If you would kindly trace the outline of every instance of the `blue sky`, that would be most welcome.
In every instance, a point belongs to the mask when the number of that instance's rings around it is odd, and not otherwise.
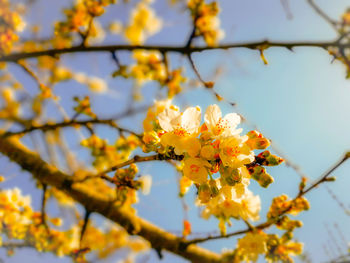
[[[350,124],[349,120],[350,104],[350,81],[345,79],[345,68],[338,62],[331,63],[332,59],[325,50],[317,48],[300,48],[291,51],[281,48],[270,48],[264,53],[270,65],[264,65],[257,51],[244,49],[202,52],[194,55],[195,62],[204,79],[210,80],[218,66],[224,71],[215,84],[215,91],[229,101],[238,104],[233,108],[223,101],[220,105],[225,113],[237,111],[249,121],[241,126],[247,131],[255,126],[277,146],[281,152],[304,171],[311,180],[317,178],[343,156],[346,151],[350,150]],[[221,22],[226,34],[225,43],[261,40],[266,39],[280,41],[322,41],[333,40],[336,36],[332,28],[317,15],[304,0],[288,1],[293,18],[288,20],[279,0],[221,0]],[[323,249],[324,244],[337,253],[325,228],[327,223],[344,253],[346,249],[334,227],[334,222],[339,225],[345,238],[350,241],[350,225],[349,217],[330,196],[324,185],[306,195],[311,204],[311,210],[297,217],[304,222],[304,227],[295,231],[295,237],[305,244],[305,250],[315,262],[323,262],[328,259]],[[176,233],[182,230],[183,209],[180,201],[177,197],[177,175],[169,165],[161,163],[147,163],[139,166],[143,173],[152,174],[154,184],[150,195],[141,197],[138,205],[139,215],[164,228]],[[83,71],[106,79],[115,97],[98,95],[92,99],[95,110],[105,116],[111,116],[121,110],[125,105],[124,97],[128,86],[127,82],[109,77],[114,68],[108,54],[71,55],[63,56],[63,62],[78,71]],[[276,181],[267,189],[262,189],[253,181],[251,185],[252,191],[260,194],[262,201],[261,217],[263,218],[274,196],[285,193],[293,197],[296,193],[300,178],[295,171],[285,165],[269,169]],[[179,14],[175,11],[166,11],[165,1],[155,1],[156,12],[168,20],[165,24],[165,31],[149,39],[148,44],[183,44],[190,31],[188,14]],[[53,20],[60,16],[59,11],[62,5],[69,5],[70,1],[40,0],[34,5],[27,18],[29,23],[39,23],[44,25],[43,36],[50,33],[49,28]],[[334,173],[338,181],[326,185],[349,210],[350,162],[345,164]],[[193,188],[185,199],[190,208],[188,215],[193,227],[193,233],[209,233],[217,230],[217,220],[213,219],[206,221],[198,217],[198,208],[193,205],[195,192]],[[212,94],[202,89],[194,89],[177,101],[181,105],[200,105],[203,109],[216,102]],[[25,194],[32,194],[34,205],[38,207],[41,193],[35,190],[27,175],[19,175],[5,182],[2,187],[20,186]],[[89,94],[85,88],[72,81],[66,84],[58,85],[56,91],[63,99],[63,104],[69,111],[72,103],[67,99],[74,95]],[[56,259],[50,255],[39,256],[35,251],[21,250],[12,259],[6,259],[6,262],[20,262],[24,259],[28,262],[69,262],[69,259]],[[350,3],[346,0],[328,1],[324,0],[314,1],[332,17],[337,19]],[[112,8],[100,21],[103,22],[114,19],[126,21],[127,17],[123,8],[131,6],[122,4]],[[220,252],[223,247],[232,248],[236,245],[234,239],[203,243],[204,247]],[[21,81],[25,82],[29,90],[35,91],[35,84],[13,65],[12,70]],[[143,88],[146,103],[152,101],[155,90],[153,83]],[[136,116],[131,120],[123,122],[125,125],[140,131],[141,116]],[[161,262],[186,262],[181,258],[165,253],[165,259]],[[110,129],[100,129],[101,134],[112,141],[115,135]],[[170,59],[174,65],[187,61],[177,55],[171,55]],[[118,36],[106,39],[105,43],[119,43],[124,40]],[[6,173],[22,174],[12,163]],[[240,229],[243,225],[238,222],[234,222],[229,232]],[[149,263],[158,261],[155,253],[151,251]],[[77,147],[77,137],[70,137],[70,145]],[[120,53],[121,59],[125,61],[129,59],[127,53]],[[189,75],[194,76],[187,64],[186,69]],[[52,109],[51,116],[57,116],[57,112]],[[5,163],[4,158],[0,158],[1,164]]]

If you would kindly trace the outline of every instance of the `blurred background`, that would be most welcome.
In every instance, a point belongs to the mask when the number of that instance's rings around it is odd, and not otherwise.
[[[324,49],[300,47],[291,51],[284,48],[270,48],[264,52],[269,64],[264,66],[258,51],[246,49],[219,50],[196,53],[193,57],[198,70],[206,81],[215,81],[215,91],[227,100],[219,103],[224,113],[239,112],[245,119],[241,126],[246,131],[257,129],[272,141],[276,151],[294,165],[312,181],[319,177],[350,150],[350,82],[346,78],[346,69],[339,61],[332,62],[332,58]],[[238,43],[264,40],[279,41],[333,41],[338,35],[304,0],[223,0],[218,2],[221,8],[221,27],[225,32],[225,37],[220,43]],[[310,211],[303,212],[296,218],[303,221],[304,227],[295,230],[295,238],[304,243],[304,254],[313,262],[327,262],[331,259],[347,253],[350,239],[350,162],[346,162],[332,174],[338,178],[335,182],[323,184],[306,195],[311,205]],[[182,219],[187,218],[192,224],[193,237],[204,237],[212,233],[218,233],[217,219],[204,220],[200,218],[198,208],[194,204],[196,190],[192,188],[183,200],[178,199],[178,175],[172,166],[165,163],[147,163],[139,164],[141,174],[150,174],[153,178],[151,193],[140,197],[140,201],[136,206],[139,215],[167,230],[180,235],[182,231]],[[103,93],[95,93],[73,80],[55,85],[55,94],[61,97],[61,104],[70,116],[74,115],[72,97],[90,95],[93,108],[100,117],[113,117],[128,107],[131,83],[123,79],[110,77],[116,66],[109,54],[98,53],[62,55],[62,64],[76,71],[103,78],[108,85],[108,90]],[[183,45],[191,32],[191,21],[188,12],[184,12],[183,4],[169,5],[168,1],[155,1],[152,5],[163,20],[163,30],[148,39],[146,44],[163,45]],[[287,164],[268,169],[275,181],[268,189],[262,189],[254,180],[249,188],[261,197],[262,203],[261,219],[264,220],[272,198],[283,193],[292,197],[297,194],[300,175]],[[72,5],[72,1],[37,0],[32,2],[20,1],[27,5],[28,12],[25,18],[27,25],[37,24],[42,26],[37,39],[50,37],[53,33],[53,22],[63,18],[61,10]],[[4,157],[0,157],[0,172],[6,179],[1,188],[19,187],[25,195],[31,195],[34,208],[40,209],[41,194],[28,174],[23,172]],[[173,102],[183,109],[188,106],[200,105],[203,112],[209,104],[218,103],[213,93],[195,84],[184,94]],[[66,258],[57,258],[49,254],[40,254],[30,249],[19,249],[13,257],[7,257],[5,251],[0,251],[0,257],[6,262],[71,262]],[[131,9],[137,1],[122,2],[110,7],[105,15],[98,19],[101,25],[107,25],[110,21],[117,20],[126,23]],[[350,4],[348,0],[329,1],[325,0],[315,0],[317,5],[334,19],[339,19]],[[144,100],[132,103],[135,107],[151,104],[155,98],[161,98],[155,83],[149,82],[140,90]],[[69,146],[76,151],[78,158],[82,161],[89,159],[89,152],[79,147],[80,137],[69,129],[67,135]],[[237,237],[215,241],[204,242],[201,246],[219,252],[224,248],[234,249]],[[9,68],[29,92],[36,92],[36,83],[14,64]],[[196,79],[186,59],[178,54],[170,54],[169,59],[171,66],[184,65],[186,75]],[[126,127],[142,133],[142,120],[145,114],[138,114],[121,122]],[[98,134],[112,143],[118,134],[106,127],[98,127]],[[107,34],[102,44],[127,43],[121,36]],[[153,251],[138,258],[137,262],[159,262],[157,253]],[[180,257],[164,252],[164,257],[160,262],[187,262]],[[62,119],[60,113],[54,105],[47,105],[49,118]],[[233,220],[233,226],[228,228],[228,232],[239,230],[246,226]],[[119,52],[120,60],[127,63],[131,60],[128,52]],[[111,258],[102,262],[117,262],[123,253],[122,251]],[[57,207],[49,207],[49,213],[59,215],[60,211]],[[28,38],[32,35],[27,27],[22,38]],[[102,218],[95,214],[93,218],[102,223]],[[296,262],[301,262],[301,258],[295,258]],[[226,102],[235,103],[234,107]],[[273,228],[267,232],[277,231]]]

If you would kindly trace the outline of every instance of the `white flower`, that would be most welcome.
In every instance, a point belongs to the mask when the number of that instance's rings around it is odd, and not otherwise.
[[[5,190],[4,192],[9,202],[11,202],[13,206],[17,209],[21,207],[30,207],[31,203],[31,197],[29,196],[22,196],[21,190],[19,188],[15,187],[16,188]]]
[[[204,117],[205,123],[209,131],[214,137],[223,136],[230,136],[238,134],[243,130],[241,129],[236,129],[237,125],[240,123],[241,119],[239,115],[235,113],[231,113],[226,115],[223,119],[222,114],[220,108],[215,103],[214,105],[210,105],[207,109]]]
[[[162,129],[167,132],[173,132],[178,135],[182,136],[183,135],[188,135],[192,134],[197,133],[200,125],[201,111],[199,107],[189,107],[182,113],[175,108],[171,108],[169,107],[164,110],[158,117],[159,123]]]
[[[201,145],[199,141],[196,137],[198,134],[200,123],[201,115],[201,111],[199,107],[193,107],[187,108],[182,114],[175,106],[171,106],[158,115],[159,125],[166,133],[161,136],[161,144],[166,147],[166,146],[170,146],[174,147],[174,150],[177,155],[180,155],[186,152],[192,157],[199,155]]]
[[[151,187],[152,183],[152,177],[149,175],[143,175],[145,176],[141,176],[139,180],[141,183],[141,190],[144,195],[148,195],[150,192]]]
[[[254,196],[250,190],[246,189],[244,195],[239,196],[237,195],[235,187],[225,186],[220,189],[220,194],[214,198],[213,198],[207,203],[202,215],[203,218],[208,219],[212,215],[220,218],[221,217],[228,219],[232,217],[237,219],[241,218],[245,220],[251,220],[255,221],[259,219],[259,214],[261,207],[261,203],[259,195]]]

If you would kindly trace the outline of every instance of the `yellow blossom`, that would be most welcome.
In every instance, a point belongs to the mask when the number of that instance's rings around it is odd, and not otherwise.
[[[267,239],[267,235],[263,232],[262,231],[258,231],[254,233],[250,232],[246,234],[243,238],[238,239],[237,248],[241,255],[243,255],[243,260],[248,261],[257,261],[259,255],[264,254],[267,252],[267,247],[266,243]]]
[[[161,136],[161,143],[164,147],[169,146],[173,146],[176,154],[179,155],[183,154],[184,152],[188,152],[190,156],[194,157],[198,155],[200,150],[200,141],[196,138],[199,129],[201,112],[199,107],[190,107],[182,113],[176,109],[166,108],[162,113],[158,115],[159,125],[166,133]]]
[[[246,136],[240,136],[236,135],[238,136],[233,136],[221,139],[219,147],[219,154],[222,161],[224,165],[234,168],[238,168],[246,164],[248,164],[254,161],[254,152],[250,148],[245,142],[247,141],[248,137]]]
[[[200,158],[193,158],[191,157],[186,159],[185,158],[183,172],[185,176],[192,180],[194,182],[200,184],[204,183],[207,181],[208,173],[208,169],[211,165],[206,161]]]
[[[162,20],[156,16],[153,9],[151,9],[149,5],[146,1],[142,1],[136,5],[135,9],[132,10],[130,17],[129,24],[125,28],[124,36],[131,44],[135,45],[139,45],[143,43],[146,39],[148,37],[156,33],[161,29],[162,25]]]

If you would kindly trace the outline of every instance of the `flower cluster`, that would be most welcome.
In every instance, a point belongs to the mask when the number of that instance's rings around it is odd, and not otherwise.
[[[266,262],[285,262],[289,263],[293,262],[292,256],[301,254],[303,247],[301,243],[291,241],[289,236],[284,235],[280,237],[274,234],[267,234],[260,230],[254,230],[253,232],[249,232],[242,238],[238,239],[237,246],[235,250],[231,253],[227,253],[225,256],[232,262],[236,263],[243,262],[256,262],[260,255],[264,255]]]
[[[280,238],[277,234],[267,234],[261,230],[254,229],[238,240],[237,246],[233,253],[226,255],[231,258],[233,262],[252,261],[254,262],[258,260],[259,255],[265,255],[266,262],[293,262],[291,256],[301,254],[303,248],[302,243],[292,241],[293,235],[293,230],[302,226],[302,222],[298,220],[292,220],[285,214],[290,214],[295,215],[302,211],[309,209],[309,202],[303,197],[298,197],[292,200],[289,199],[287,195],[283,195],[274,198],[267,214],[268,222],[276,225],[278,229],[285,231]]]
[[[73,37],[72,33],[77,33],[90,41],[96,39],[103,37],[104,34],[102,28],[98,23],[94,21],[94,18],[102,15],[105,11],[105,7],[116,2],[116,0],[104,0],[100,1],[88,0],[77,0],[75,4],[72,8],[66,9],[64,11],[66,18],[64,21],[57,22],[55,25],[55,31],[56,37],[53,41],[53,45],[57,48],[62,48],[72,45]]]
[[[143,43],[146,39],[148,37],[156,33],[161,29],[162,25],[162,20],[158,17],[156,15],[154,11],[150,6],[151,1],[147,0],[141,0],[131,12],[130,19],[128,24],[124,30],[124,36],[131,44],[135,45],[139,45]]]
[[[105,140],[102,139],[95,134],[84,140],[81,143],[81,145],[90,149],[91,153],[94,158],[93,165],[99,172],[110,167],[116,164],[127,160],[133,150],[140,145],[140,141],[136,136],[132,135],[125,137],[120,137],[114,144],[110,144]]]
[[[153,80],[162,83],[166,80],[166,69],[164,63],[162,62],[161,53],[153,51],[149,52],[141,50],[137,50],[133,52],[133,58],[135,59],[136,63],[131,67],[130,74],[131,77],[135,78],[139,85],[144,82]]]
[[[74,101],[78,104],[74,107],[74,111],[77,113],[75,114],[84,114],[92,118],[96,118],[96,114],[92,111],[90,102],[90,98],[89,96],[85,96],[85,97],[81,99],[77,97],[74,97]]]
[[[156,51],[135,50],[133,53],[134,64],[129,66],[122,65],[111,76],[116,77],[130,78],[134,79],[137,87],[141,86],[145,83],[151,81],[158,82],[160,86],[167,87],[168,91],[168,97],[170,98],[177,94],[181,92],[182,86],[187,80],[184,76],[181,68],[177,68],[171,71],[167,67],[162,54],[160,52]]]
[[[254,150],[262,150],[269,146],[269,141],[256,131],[252,131],[245,135],[241,135],[242,129],[236,128],[240,122],[240,116],[235,113],[230,113],[223,117],[220,108],[216,105],[209,106],[205,113],[204,122],[201,126],[201,109],[197,107],[191,107],[182,112],[168,101],[156,102],[154,107],[150,109],[144,122],[145,133],[143,139],[145,143],[144,150],[157,152],[178,160],[183,156],[183,164],[182,168],[183,176],[180,182],[180,193],[184,194],[191,184],[195,185],[198,191],[198,204],[205,206],[202,214],[204,218],[208,218],[212,215],[218,218],[221,231],[225,233],[225,224],[231,218],[249,220],[259,220],[260,198],[252,193],[248,188],[251,178],[259,182],[260,186],[267,187],[274,179],[268,174],[263,166],[271,166],[280,164],[283,160],[267,151],[255,155]],[[216,176],[217,172],[221,175]]]
[[[6,0],[0,0],[0,55],[10,52],[13,44],[15,42],[19,39],[17,33],[23,30],[25,26],[25,23],[17,12],[13,11],[10,1]]]
[[[17,240],[23,240],[24,246],[33,247],[40,252],[51,252],[58,256],[66,256],[70,257],[76,262],[85,262],[85,254],[90,251],[96,253],[97,257],[101,259],[109,256],[119,248],[128,247],[131,255],[149,248],[149,244],[142,239],[129,237],[128,233],[122,227],[109,225],[104,229],[95,227],[93,224],[88,224],[84,237],[79,245],[81,228],[84,220],[80,220],[78,224],[70,226],[67,230],[62,230],[60,226],[63,221],[59,218],[53,218],[46,216],[47,225],[45,226],[43,220],[43,213],[32,210],[30,196],[24,197],[18,188],[13,189],[0,191],[0,228],[1,232],[0,241],[0,247],[3,246],[8,249],[8,254],[13,254],[16,246],[11,244],[20,244]]]
[[[350,26],[350,8],[348,8],[344,14],[342,16],[342,22],[344,26]]]
[[[209,47],[210,46],[215,46],[219,40],[224,37],[224,31],[219,28],[220,24],[219,18],[217,17],[220,10],[216,1],[209,3],[210,4],[205,3],[205,0],[188,0],[188,7],[191,13],[192,18],[196,29],[195,36],[202,36]]]
[[[10,87],[6,87],[1,90],[1,93],[3,102],[3,106],[0,110],[0,118],[7,118],[9,119],[14,118],[18,116],[20,112],[20,103],[16,100],[14,89]]]

